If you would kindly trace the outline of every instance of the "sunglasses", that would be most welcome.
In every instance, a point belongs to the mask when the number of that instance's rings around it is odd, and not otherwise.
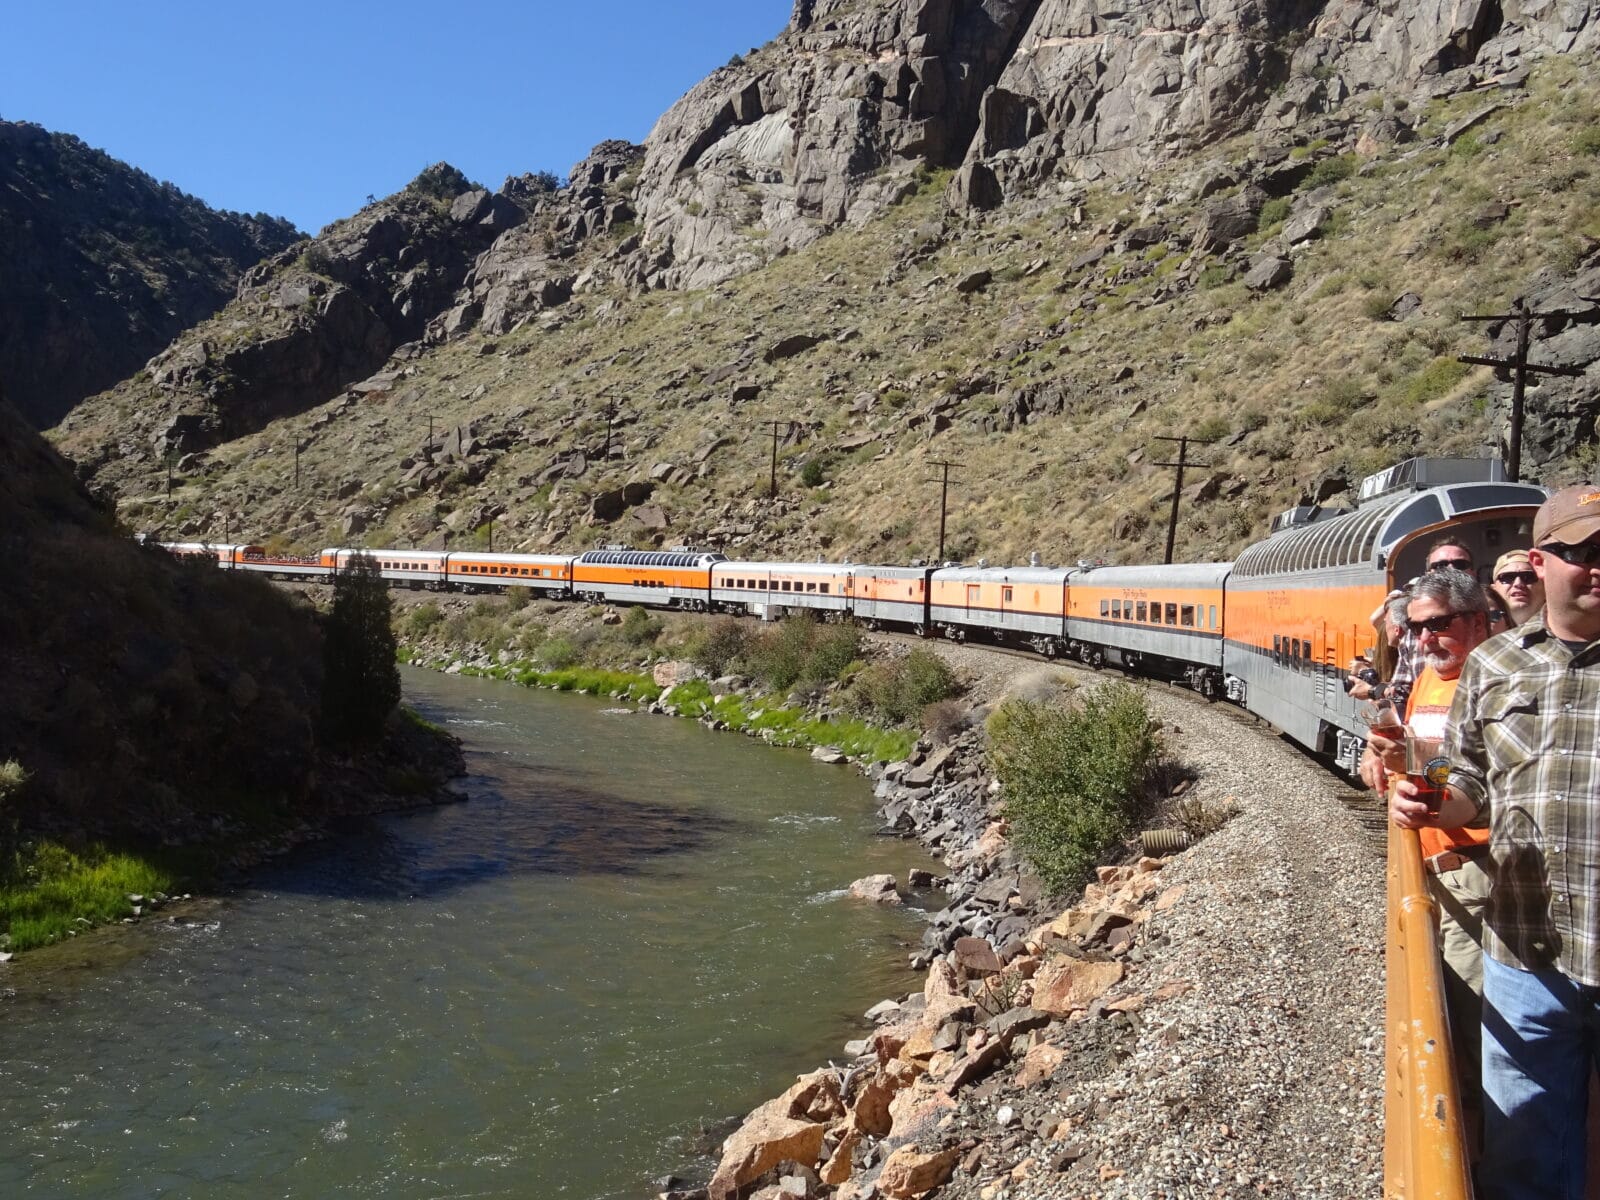
[[[1507,572],[1496,576],[1496,581],[1501,584],[1509,586],[1515,584],[1522,584],[1530,587],[1537,582],[1537,573],[1531,571],[1521,571]]]
[[[1428,564],[1428,571],[1434,571],[1445,569],[1453,569],[1471,573],[1474,569],[1471,559],[1446,559],[1434,561]]]
[[[1419,620],[1407,620],[1406,625],[1412,635],[1417,636],[1426,631],[1436,635],[1446,632],[1455,620],[1467,614],[1459,612],[1454,612]]]
[[[1576,544],[1553,542],[1537,547],[1541,552],[1558,558],[1571,565],[1590,566],[1600,561],[1600,544],[1591,540]]]

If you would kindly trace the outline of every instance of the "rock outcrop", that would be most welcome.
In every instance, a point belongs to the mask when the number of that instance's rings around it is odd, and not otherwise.
[[[66,134],[53,133],[33,124],[0,121],[0,324],[0,376],[7,398],[37,429],[55,425],[80,399],[112,386],[188,328],[210,316],[228,302],[242,271],[301,237],[287,220],[220,211]]]

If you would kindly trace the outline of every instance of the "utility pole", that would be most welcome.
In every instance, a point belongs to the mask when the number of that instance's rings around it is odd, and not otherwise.
[[[956,464],[942,460],[933,460],[930,465],[941,468],[941,476],[936,480],[929,480],[940,482],[941,486],[939,533],[937,561],[942,564],[945,560],[947,500],[950,477],[950,468]]]
[[[427,441],[425,445],[425,454],[430,460],[433,452],[434,436],[434,417],[431,411],[428,415],[428,434]]]
[[[1176,474],[1166,540],[1164,563],[1170,564],[1173,560],[1175,538],[1184,473],[1186,466],[1205,467],[1209,464],[1192,463],[1187,460],[1187,449],[1190,444],[1212,444],[1210,439],[1204,440],[1183,436],[1156,435],[1156,439],[1179,443],[1178,462],[1156,462],[1151,465],[1176,468]]]
[[[602,455],[602,461],[609,461],[613,426],[619,414],[620,407],[616,399],[612,398],[607,400],[603,413],[606,421],[606,431],[604,447]]]
[[[300,484],[300,458],[302,447],[301,439],[296,435],[294,441],[294,488],[298,491]]]
[[[1529,376],[1549,375],[1576,377],[1585,374],[1582,368],[1528,362],[1533,320],[1559,319],[1589,324],[1600,322],[1600,307],[1582,311],[1560,310],[1538,313],[1529,311],[1524,297],[1514,298],[1509,314],[1487,314],[1464,316],[1462,320],[1476,322],[1515,322],[1516,340],[1514,355],[1509,359],[1474,355],[1458,355],[1458,362],[1511,369],[1513,381],[1512,403],[1506,467],[1509,482],[1520,482],[1520,465],[1526,383]],[[1600,301],[1589,297],[1580,298],[1600,306]]]
[[[775,500],[778,494],[776,471],[779,439],[779,424],[792,426],[792,422],[786,422],[775,418],[765,423],[771,424],[772,428],[771,468],[770,473],[770,497]]]
[[[487,544],[488,552],[492,554],[494,551],[494,519],[492,516],[488,518],[487,527]]]

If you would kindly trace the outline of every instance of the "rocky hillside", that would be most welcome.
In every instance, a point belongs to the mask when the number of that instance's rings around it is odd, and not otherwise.
[[[1488,452],[1503,438],[1506,381],[1455,359],[1506,342],[1508,329],[1460,322],[1463,311],[1503,311],[1515,294],[1571,312],[1536,329],[1536,358],[1585,368],[1600,356],[1588,299],[1600,292],[1594,13],[1586,3],[1232,4],[803,0],[780,38],[712,74],[662,117],[642,147],[606,142],[559,188],[528,176],[500,188],[385,200],[248,277],[236,303],[67,421],[59,440],[132,525],[168,534],[219,536],[226,524],[301,545],[495,539],[496,548],[574,549],[597,542],[710,545],[730,552],[891,559],[936,553],[938,461],[956,462],[947,557],[1143,559],[1160,552],[1172,479],[1165,436],[1194,436],[1180,554],[1230,556],[1292,503],[1343,501],[1361,475],[1417,451]],[[1588,375],[1534,389],[1526,461],[1551,481],[1591,470],[1598,392]],[[405,249],[427,221],[459,257]],[[779,445],[779,497],[766,497],[774,421]],[[164,459],[190,451],[167,498]],[[426,260],[426,295],[398,287]]]
[[[0,121],[0,387],[33,425],[41,428],[56,424],[78,401],[123,379],[184,331],[219,310],[232,296],[240,272],[301,236],[285,220],[219,211],[71,137],[30,124]]]

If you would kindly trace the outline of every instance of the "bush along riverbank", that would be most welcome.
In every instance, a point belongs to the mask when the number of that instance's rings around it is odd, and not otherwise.
[[[711,729],[738,731],[777,746],[810,749],[825,762],[881,763],[905,759],[924,727],[942,720],[940,705],[962,690],[954,672],[931,651],[893,646],[868,649],[856,625],[820,623],[805,614],[768,625],[734,619],[660,618],[641,609],[581,611],[575,625],[568,606],[553,614],[569,623],[554,630],[539,623],[532,603],[510,599],[477,601],[466,609],[427,600],[399,624],[412,637],[400,650],[402,660],[426,668],[600,696],[641,705],[650,711],[696,719]]]

